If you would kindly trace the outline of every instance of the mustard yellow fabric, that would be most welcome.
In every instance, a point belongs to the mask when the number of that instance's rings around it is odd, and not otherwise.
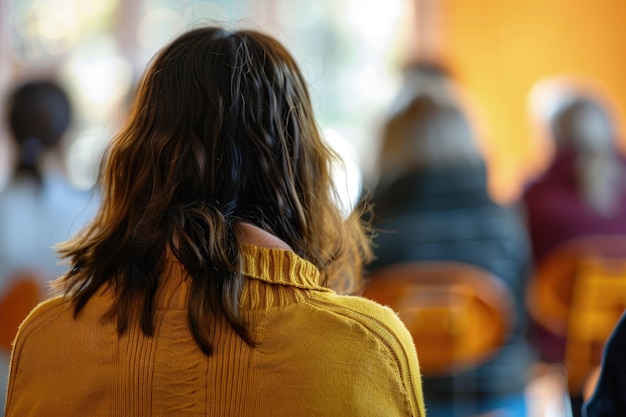
[[[90,300],[76,319],[69,301],[55,298],[40,304],[23,323],[14,344],[6,411],[6,417],[49,416],[77,417],[120,416],[257,416],[425,416],[417,355],[410,334],[391,310],[359,297],[340,296],[319,285],[319,272],[315,267],[290,251],[243,246],[243,269],[247,278],[241,299],[242,314],[258,347],[251,348],[224,322],[216,321],[213,328],[215,353],[208,358],[198,349],[187,327],[186,304],[188,286],[185,273],[179,263],[170,262],[156,298],[156,327],[154,337],[146,337],[136,324],[119,338],[114,322],[103,321],[103,314],[111,304],[111,292],[105,288]]]

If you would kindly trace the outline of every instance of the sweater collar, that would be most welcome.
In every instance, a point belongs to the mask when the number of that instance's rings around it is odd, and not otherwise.
[[[258,282],[264,282],[285,288],[290,287],[305,290],[311,290],[327,292],[332,290],[320,285],[320,272],[313,264],[300,257],[294,251],[275,248],[267,248],[246,244],[242,244],[241,251],[242,273],[251,280]],[[187,286],[183,283],[188,279],[188,275],[181,263],[169,252],[166,265],[165,278],[161,283],[156,297],[155,304],[158,309],[167,306],[173,308],[186,308],[186,290]],[[254,298],[260,297],[257,290]]]
[[[320,285],[320,272],[313,264],[305,260],[292,251],[272,248],[266,248],[250,245],[242,245],[242,271],[245,276],[272,284],[291,286],[303,289],[322,290],[327,290]]]

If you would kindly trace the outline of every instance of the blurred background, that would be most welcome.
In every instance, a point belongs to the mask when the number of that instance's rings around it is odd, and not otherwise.
[[[93,163],[122,116],[128,94],[152,55],[171,38],[195,24],[214,22],[256,27],[278,36],[298,59],[310,83],[321,126],[352,144],[366,180],[372,175],[372,162],[376,155],[381,121],[400,84],[402,70],[411,60],[428,59],[443,62],[467,92],[477,110],[474,122],[481,126],[481,143],[489,168],[490,190],[501,203],[515,200],[523,183],[544,167],[547,149],[529,119],[528,102],[530,93],[539,81],[562,73],[587,77],[612,100],[619,120],[626,109],[626,78],[622,76],[626,54],[626,3],[616,0],[581,1],[559,0],[502,1],[498,0],[320,0],[312,2],[279,0],[0,0],[0,94],[24,78],[52,74],[58,77],[70,91],[78,114],[67,142],[70,175],[74,183],[86,187],[93,181]],[[0,138],[0,179],[6,179],[11,151],[6,140],[5,119]]]

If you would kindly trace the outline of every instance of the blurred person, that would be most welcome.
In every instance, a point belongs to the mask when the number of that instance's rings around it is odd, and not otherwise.
[[[64,173],[61,148],[63,137],[71,122],[71,105],[65,90],[54,81],[45,79],[33,79],[19,85],[9,94],[7,102],[7,118],[9,130],[16,151],[16,164],[8,183],[0,192],[0,311],[2,315],[0,322],[0,354],[6,375],[12,341],[15,336],[19,324],[48,291],[47,281],[62,275],[66,268],[59,265],[53,245],[65,240],[82,226],[93,213],[89,208],[91,195],[89,191],[78,190],[71,185]],[[7,377],[0,379],[1,401],[4,406]]]
[[[95,219],[82,232],[60,246],[60,254],[70,262],[70,271],[55,283],[61,295],[40,305],[21,326],[13,352],[7,406],[7,417],[43,414],[55,416],[164,415],[275,416],[425,416],[419,366],[411,336],[393,311],[365,299],[336,293],[331,287],[348,291],[356,287],[363,263],[371,257],[369,234],[357,211],[345,218],[337,204],[330,171],[335,156],[318,131],[304,78],[290,54],[278,41],[257,31],[203,27],[184,33],[159,52],[140,83],[130,118],[111,143],[101,174],[102,206]]]
[[[616,148],[617,138],[616,130],[610,114],[600,101],[590,96],[582,95],[571,99],[556,112],[549,123],[555,148],[554,156],[547,170],[535,181],[528,186],[523,196],[535,262],[540,262],[553,249],[563,243],[577,237],[598,234],[611,234],[626,235],[626,181],[624,160]]]
[[[523,195],[529,232],[531,239],[535,265],[539,265],[556,249],[568,242],[581,237],[599,235],[617,235],[626,236],[626,167],[624,159],[616,148],[617,138],[616,127],[608,109],[600,99],[586,92],[572,91],[549,120],[549,129],[555,150],[551,163],[543,174],[528,186]],[[564,363],[566,353],[566,339],[535,322],[530,325],[530,340],[537,348],[541,360],[550,363]],[[582,393],[570,392],[574,416],[580,416]]]
[[[475,134],[461,108],[452,104],[451,99],[439,100],[426,94],[418,94],[405,108],[392,116],[385,127],[380,162],[380,183],[374,191],[375,228],[379,234],[374,241],[376,258],[369,268],[372,272],[395,264],[418,261],[457,261],[479,266],[501,279],[516,300],[514,330],[500,351],[478,367],[446,376],[424,378],[424,395],[428,413],[437,416],[463,417],[497,411],[499,416],[524,416],[526,411],[524,393],[531,356],[525,336],[526,317],[522,301],[530,257],[527,237],[518,213],[493,202],[487,192],[487,174],[485,164],[475,142]]]

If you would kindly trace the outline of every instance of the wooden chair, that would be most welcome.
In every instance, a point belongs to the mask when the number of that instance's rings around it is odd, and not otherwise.
[[[529,285],[526,299],[528,310],[535,322],[563,340],[565,346],[562,360],[568,372],[568,387],[571,395],[580,395],[590,374],[600,363],[603,346],[626,306],[626,238],[617,236],[591,236],[573,240],[562,245],[554,251],[539,264]]]
[[[370,277],[362,295],[395,310],[412,335],[417,349],[423,374],[428,377],[449,374],[477,366],[497,351],[507,337],[511,327],[514,313],[512,297],[502,282],[488,272],[471,265],[454,262],[430,262],[421,261],[395,265],[376,271]]]
[[[42,299],[42,286],[43,278],[37,273],[33,271],[20,271],[7,279],[5,285],[7,289],[3,291],[3,295],[0,298],[0,351],[10,352],[12,343],[16,335],[19,326],[29,313]]]

